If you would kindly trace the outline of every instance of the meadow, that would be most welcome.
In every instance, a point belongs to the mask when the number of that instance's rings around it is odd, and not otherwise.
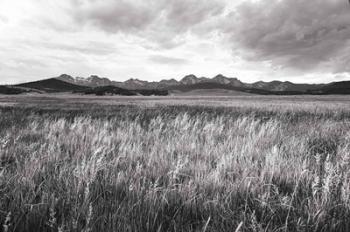
[[[126,97],[109,97],[94,98],[63,96],[24,96],[12,97],[0,96],[0,222],[2,231],[109,231],[196,231],[200,232],[229,231],[350,231],[350,98],[346,96],[320,96],[276,97],[270,96],[202,97],[156,97],[152,98]]]

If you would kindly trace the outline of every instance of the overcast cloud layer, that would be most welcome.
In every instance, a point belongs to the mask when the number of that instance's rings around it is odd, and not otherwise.
[[[0,0],[0,83],[14,83],[55,76],[66,73],[76,76],[87,76],[94,74],[121,81],[131,78],[154,80],[173,78],[178,79],[187,74],[193,73],[199,76],[213,76],[219,73],[237,77],[244,81],[269,80],[273,79],[300,82],[325,82],[350,78],[350,3],[346,0],[262,0],[258,1],[200,0],[66,0],[59,1],[50,0]]]

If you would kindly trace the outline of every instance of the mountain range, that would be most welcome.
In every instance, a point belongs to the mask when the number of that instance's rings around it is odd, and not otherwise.
[[[231,91],[236,93],[274,95],[322,94],[350,94],[350,81],[335,82],[324,84],[298,84],[287,81],[284,82],[280,81],[245,83],[234,77],[227,77],[221,74],[212,78],[204,77],[198,77],[192,74],[184,77],[178,81],[173,79],[149,82],[137,79],[132,79],[122,82],[114,81],[104,77],[100,77],[96,75],[92,75],[86,78],[82,77],[73,77],[67,74],[63,74],[57,77],[31,82],[14,85],[8,85],[0,86],[0,93],[5,94],[16,94],[32,92],[43,93],[47,93],[70,92],[80,94],[111,95],[161,95],[186,93],[190,94],[194,91],[199,91],[203,94],[217,90]]]
[[[221,74],[218,75],[212,78],[202,77],[198,77],[192,74],[188,75],[184,77],[179,81],[174,79],[166,80],[162,80],[158,82],[150,82],[137,79],[130,79],[124,82],[111,81],[110,79],[96,76],[97,75],[93,75],[87,78],[77,77],[73,77],[66,74],[63,74],[56,78],[69,83],[85,86],[91,87],[106,86],[110,85],[128,89],[163,89],[172,88],[175,86],[186,86],[195,85],[201,83],[212,83],[219,84],[241,88],[255,89],[259,89],[269,91],[302,91],[313,90],[321,88],[327,84],[296,84],[288,81],[284,82],[278,81],[265,82],[261,81],[250,84],[251,83],[245,83],[234,77],[227,77]]]
[[[324,84],[299,84],[286,81],[285,82],[279,81],[264,82],[260,81],[253,83],[245,83],[234,77],[227,77],[221,74],[217,75],[213,78],[203,77],[198,77],[192,74],[186,76],[178,81],[174,79],[164,80],[157,82],[150,82],[137,79],[130,79],[124,82],[113,81],[107,78],[104,78],[93,75],[87,78],[78,77],[74,78],[71,76],[64,74],[56,78],[69,83],[90,87],[109,86],[115,86],[131,90],[142,89],[159,89],[172,91],[175,90],[186,92],[198,89],[222,89],[259,94],[276,94],[280,95],[289,94],[350,94],[350,81],[335,82]]]

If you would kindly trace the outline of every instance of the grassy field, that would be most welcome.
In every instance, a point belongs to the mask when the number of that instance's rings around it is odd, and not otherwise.
[[[321,96],[275,97],[271,96],[201,97],[97,97],[48,96],[34,96],[0,97],[0,222],[2,231],[209,231],[350,231],[350,96]]]

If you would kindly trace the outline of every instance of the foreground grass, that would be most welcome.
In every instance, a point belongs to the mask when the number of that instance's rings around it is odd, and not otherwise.
[[[4,231],[349,231],[350,227],[350,129],[349,116],[347,112],[286,111],[282,112],[259,109],[188,107],[160,107],[151,109],[127,106],[120,106],[109,110],[96,109],[54,110],[4,108],[0,110],[0,219]]]

